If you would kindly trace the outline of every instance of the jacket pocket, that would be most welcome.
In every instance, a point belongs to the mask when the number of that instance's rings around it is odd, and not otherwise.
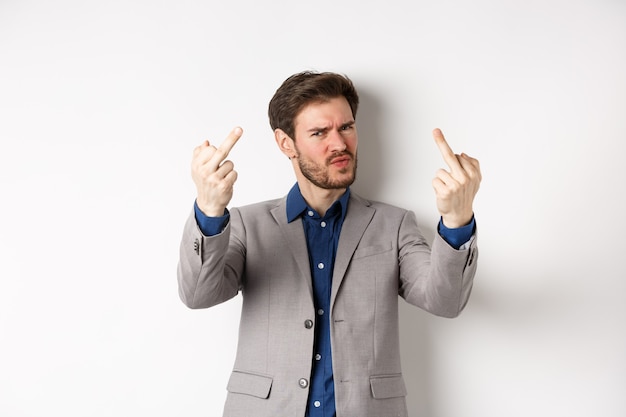
[[[387,242],[382,244],[378,245],[371,246],[359,248],[357,248],[354,254],[354,259],[362,258],[371,256],[386,252],[391,250],[392,246],[391,242]]]
[[[249,395],[263,399],[268,399],[270,393],[273,381],[273,378],[268,376],[238,371],[233,371],[230,378],[226,389],[231,393],[235,393]]]
[[[372,394],[375,399],[383,399],[388,398],[403,397],[407,395],[405,384],[401,374],[394,374],[396,375],[370,376],[370,385]]]

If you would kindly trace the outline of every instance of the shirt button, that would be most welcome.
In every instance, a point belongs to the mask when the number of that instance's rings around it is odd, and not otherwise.
[[[322,270],[320,269],[324,269],[324,264],[320,262],[320,263],[317,265],[318,269]]]
[[[304,378],[300,378],[298,382],[299,386],[304,389],[305,388],[307,388],[309,383],[308,384],[308,380]]]
[[[319,353],[315,355],[315,360],[317,361],[321,360],[322,357],[321,354],[320,355]]]
[[[315,407],[318,408],[322,405],[321,404],[320,401],[315,401],[314,404]]]
[[[308,216],[312,217],[314,214],[314,212],[313,211],[309,211],[307,212]]]
[[[325,228],[327,224],[325,223],[327,222],[322,221],[320,224],[322,228]]]
[[[323,309],[319,309],[317,312],[320,316],[324,314],[324,310]]]
[[[313,321],[309,319],[307,319],[306,321],[305,319],[304,325],[306,329],[311,329],[313,326]]]

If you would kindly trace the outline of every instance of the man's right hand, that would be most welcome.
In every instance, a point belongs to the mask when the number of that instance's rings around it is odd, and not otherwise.
[[[192,172],[192,177],[197,189],[197,203],[200,210],[209,217],[217,217],[222,216],[233,195],[233,186],[237,178],[237,173],[234,169],[234,164],[229,160],[225,160],[232,148],[242,135],[244,131],[239,127],[235,127],[222,144],[217,148],[206,141],[194,149],[191,166]]]

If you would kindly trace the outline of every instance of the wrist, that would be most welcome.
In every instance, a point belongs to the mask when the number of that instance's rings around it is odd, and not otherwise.
[[[460,228],[466,226],[470,224],[473,218],[473,212],[468,215],[460,216],[441,216],[441,220],[444,226],[449,229],[455,229]]]
[[[227,207],[204,204],[198,200],[196,200],[196,204],[198,208],[205,216],[210,217],[219,217],[224,216],[225,211]]]

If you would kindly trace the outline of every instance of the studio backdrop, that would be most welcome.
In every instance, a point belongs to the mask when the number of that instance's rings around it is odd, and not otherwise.
[[[230,156],[239,174],[231,206],[284,196],[295,181],[289,161],[277,149],[267,118],[267,103],[284,78],[303,70],[332,71],[348,74],[360,91],[361,105],[356,119],[359,135],[359,170],[354,189],[363,196],[414,210],[426,237],[433,239],[438,218],[431,180],[443,163],[430,131],[441,127],[453,150],[479,158],[484,178],[475,203],[480,259],[473,292],[466,310],[456,320],[438,318],[401,303],[401,351],[411,417],[625,416],[626,412],[626,273],[624,268],[626,116],[626,3],[616,0],[345,1],[156,1],[0,0],[0,416],[14,417],[220,416],[236,347],[241,296],[209,310],[188,310],[178,299],[176,268],[182,228],[196,197],[189,169],[193,148],[206,139],[219,144],[235,125],[245,132]]]

